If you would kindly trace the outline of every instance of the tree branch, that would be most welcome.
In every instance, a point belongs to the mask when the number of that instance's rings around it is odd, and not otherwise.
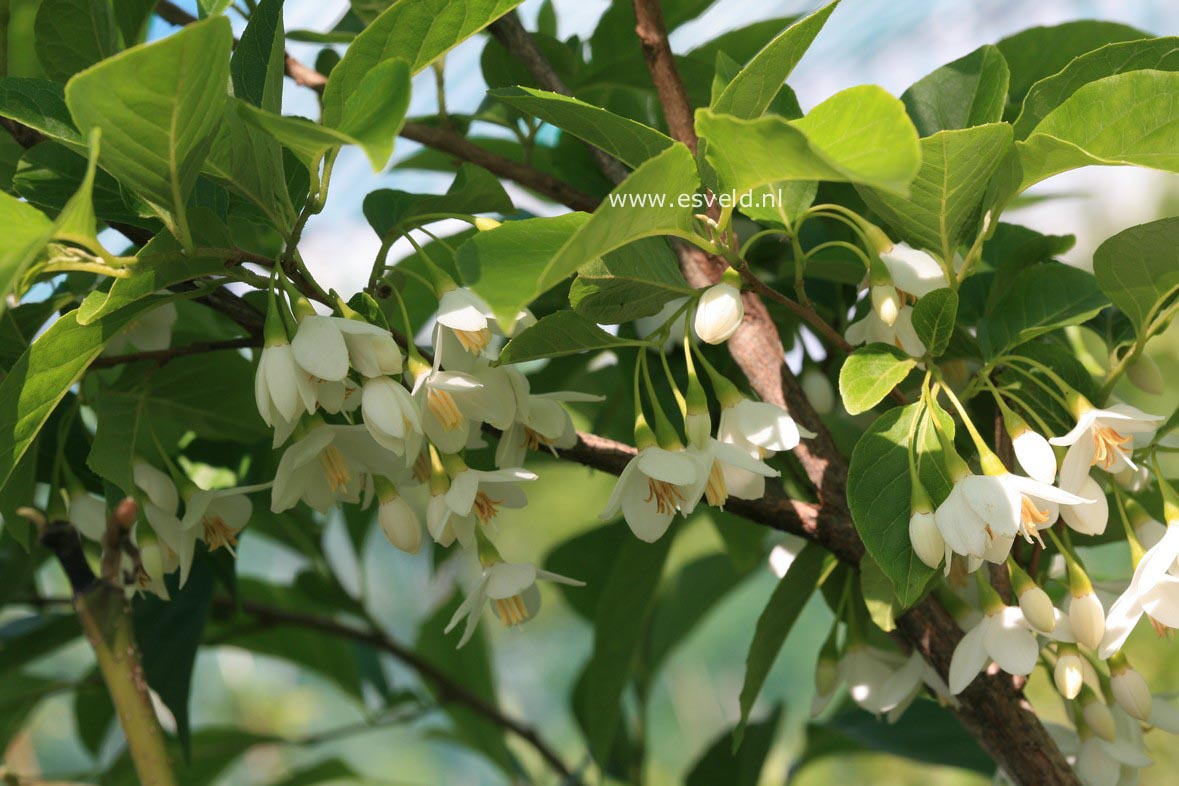
[[[820,496],[819,525],[812,539],[855,565],[864,552],[846,502],[847,463],[786,364],[780,336],[763,302],[756,292],[744,292],[745,320],[728,343],[729,351],[761,399],[786,407],[800,424],[817,433],[815,438],[803,441],[794,452]],[[993,673],[975,680],[962,695],[957,714],[969,731],[1010,776],[1026,786],[1077,786],[1079,780],[1028,704],[1009,681]],[[695,151],[697,141],[690,105],[671,52],[658,0],[634,0],[638,34],[672,136]],[[898,618],[898,629],[943,678],[947,677],[951,656],[963,633],[942,606],[930,596]],[[688,253],[681,253],[681,265],[689,284],[698,288],[717,281],[726,263],[693,248]]]
[[[414,651],[378,630],[367,630],[351,627],[328,617],[282,609],[244,599],[240,603],[240,609],[266,624],[292,626],[358,642],[379,649],[409,666],[434,687],[440,701],[451,701],[462,705],[515,735],[532,747],[552,769],[560,775],[563,782],[572,786],[581,786],[583,780],[568,767],[550,745],[530,726],[503,713],[500,709],[452,679],[437,667]],[[239,601],[228,598],[215,598],[215,605],[222,609],[231,611],[239,609]]]
[[[179,347],[171,347],[160,350],[146,351],[100,357],[90,364],[90,368],[106,368],[141,361],[152,361],[159,365],[163,365],[176,358],[191,355],[226,350],[258,347],[260,343],[255,336],[235,339],[211,342],[199,342]]]

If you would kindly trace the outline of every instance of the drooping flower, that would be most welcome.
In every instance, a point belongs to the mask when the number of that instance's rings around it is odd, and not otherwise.
[[[744,317],[744,308],[739,288],[728,281],[721,281],[705,290],[701,296],[696,309],[693,326],[698,337],[707,344],[721,344],[728,340],[738,329]]]
[[[1179,573],[1176,569],[1176,561],[1179,556],[1179,521],[1170,521],[1161,540],[1145,552],[1139,561],[1127,589],[1113,604],[1105,621],[1105,634],[1098,649],[1099,657],[1107,658],[1120,649],[1143,614],[1147,615],[1158,631],[1179,627]]]
[[[887,324],[871,309],[859,320],[849,325],[845,333],[846,340],[853,346],[871,343],[883,343],[895,346],[913,357],[923,357],[926,352],[926,347],[917,334],[912,324],[912,306],[902,305],[897,313],[896,319],[892,325]]]
[[[920,298],[937,289],[949,286],[943,269],[936,259],[926,252],[912,247],[900,241],[878,255],[886,267],[895,288],[916,298]]]
[[[363,425],[336,425],[319,423],[284,451],[276,473],[272,494],[271,510],[276,513],[292,508],[299,500],[324,513],[337,501],[358,502],[373,476],[378,475],[395,479],[407,473],[404,460],[377,443]]]
[[[537,568],[533,564],[521,563],[510,563],[500,561],[485,567],[478,583],[458,608],[443,632],[448,633],[465,619],[466,623],[458,647],[464,646],[470,639],[478,624],[484,605],[490,601],[496,614],[504,624],[510,627],[522,624],[535,616],[540,606],[540,594],[535,582],[542,580],[573,586],[585,586],[583,582]]]
[[[929,511],[916,511],[911,514],[909,525],[909,532],[910,542],[916,554],[923,563],[932,568],[940,567],[944,558],[948,561],[950,555],[946,543],[937,526],[935,514]]]
[[[771,403],[754,401],[743,396],[735,401],[722,406],[716,439],[720,442],[732,444],[752,457],[760,460],[771,457],[777,452],[791,450],[799,444],[801,438],[813,438],[815,433],[798,425],[784,408]],[[744,499],[758,499],[764,495],[765,474],[742,467],[734,463],[726,463],[723,468],[725,485],[729,495]]]
[[[448,525],[450,517],[488,526],[498,514],[501,508],[517,509],[526,506],[527,496],[517,484],[538,479],[537,475],[520,467],[488,471],[474,470],[464,466],[451,477],[449,488],[443,496],[446,512],[433,526],[440,529]]]
[[[196,490],[187,495],[184,512],[173,548],[177,552],[181,574],[180,587],[186,583],[194,556],[196,540],[203,540],[211,552],[223,547],[233,555],[237,542],[237,536],[250,520],[254,508],[247,495],[269,488],[272,484],[266,483],[251,486],[210,490]]]
[[[571,417],[562,404],[566,402],[584,402],[601,401],[600,396],[570,391],[560,391],[551,393],[533,394],[527,392],[517,399],[515,419],[500,437],[495,458],[497,467],[521,466],[528,450],[539,450],[543,448],[554,451],[573,447],[577,441],[577,435]]]
[[[105,501],[80,487],[70,491],[67,511],[69,522],[85,537],[93,541],[101,542],[105,534],[107,525],[107,514]]]
[[[378,512],[378,520],[383,533],[391,544],[402,551],[414,555],[419,551],[422,540],[421,525],[416,513],[399,493],[395,485],[380,477],[376,482],[379,505]]]
[[[494,314],[485,301],[467,288],[453,288],[442,294],[439,304],[437,322],[441,329],[449,330],[458,340],[462,347],[471,354],[478,355],[486,349],[492,338],[491,326],[494,320]]]
[[[949,674],[949,687],[952,694],[961,693],[986,666],[992,659],[1004,671],[1013,675],[1027,676],[1035,667],[1039,654],[1039,646],[1032,628],[1019,608],[1006,606],[1000,603],[987,611],[983,619],[963,636],[953,653]]]
[[[423,430],[418,403],[404,386],[389,377],[374,377],[366,380],[362,388],[361,409],[365,425],[374,440],[390,451],[411,461],[417,457],[421,449]]]
[[[402,354],[394,338],[387,330],[358,319],[313,315],[302,318],[291,345],[295,359],[302,368],[317,379],[327,381],[343,381],[350,366],[365,377],[387,376],[400,373],[402,369]]]
[[[895,723],[926,686],[941,698],[951,700],[948,688],[938,675],[916,651],[906,656],[861,643],[849,647],[840,660],[839,671],[848,688],[849,695],[861,708],[876,715],[885,715],[890,723]]]
[[[1052,445],[1070,446],[1061,467],[1061,487],[1078,488],[1093,465],[1111,473],[1117,473],[1126,468],[1134,468],[1129,445],[1134,434],[1153,431],[1164,418],[1144,412],[1126,404],[1117,404],[1105,409],[1096,408],[1087,401],[1081,400],[1075,405],[1078,411],[1076,426],[1065,435],[1049,440]]]
[[[699,481],[700,469],[698,462],[685,450],[670,450],[652,445],[642,448],[628,463],[619,477],[601,515],[603,520],[613,517],[621,510],[626,521],[635,536],[646,542],[655,542],[666,532],[676,514],[688,501],[693,490]]]

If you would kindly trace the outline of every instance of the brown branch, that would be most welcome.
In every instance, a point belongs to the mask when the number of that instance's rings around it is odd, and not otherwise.
[[[211,342],[199,342],[179,347],[171,347],[160,350],[146,351],[101,357],[91,363],[90,368],[106,368],[141,361],[152,361],[161,366],[175,358],[218,351],[256,347],[261,343],[254,336],[234,339]]]
[[[253,601],[215,598],[217,607],[231,611],[239,608],[264,623],[290,626],[318,632],[368,645],[387,653],[411,668],[433,686],[440,701],[461,704],[495,724],[509,731],[531,746],[566,783],[579,786],[582,782],[579,776],[568,767],[550,745],[530,726],[504,713],[498,708],[451,678],[438,667],[411,649],[378,630],[351,627],[328,617],[282,609]]]
[[[692,152],[696,153],[698,140],[694,125],[693,111],[671,50],[659,0],[634,0],[636,30],[650,74],[658,95],[671,136],[687,145]]]

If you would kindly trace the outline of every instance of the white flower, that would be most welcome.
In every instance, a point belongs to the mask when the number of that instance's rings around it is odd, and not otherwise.
[[[519,625],[535,616],[540,606],[540,595],[536,585],[536,580],[545,580],[572,586],[585,586],[583,582],[537,568],[533,564],[498,562],[485,568],[477,585],[458,608],[443,632],[449,633],[465,617],[466,623],[458,647],[462,647],[468,642],[477,626],[483,607],[488,600],[492,602],[494,611],[504,624],[510,626]]]
[[[119,354],[127,351],[129,347],[141,351],[159,351],[170,347],[172,336],[172,329],[178,318],[178,311],[174,302],[167,302],[149,310],[132,320],[118,333],[107,342],[104,348],[104,355]]]
[[[355,319],[314,315],[302,318],[291,346],[295,359],[302,368],[317,379],[327,381],[342,381],[347,375],[349,365],[365,377],[371,377],[398,374],[402,369],[402,357],[400,349],[390,333],[383,328]]]
[[[1111,691],[1122,710],[1132,717],[1144,722],[1149,722],[1151,715],[1153,699],[1150,689],[1146,681],[1139,672],[1125,664],[1120,667],[1111,667]]]
[[[892,248],[878,255],[887,268],[895,288],[915,297],[919,298],[937,289],[949,286],[942,267],[932,255],[903,243],[895,243]]]
[[[802,437],[813,438],[814,433],[797,425],[785,409],[774,404],[742,398],[735,403],[722,408],[716,438],[720,442],[734,445],[755,459],[771,458],[776,452],[791,450],[797,446]],[[724,481],[729,495],[744,499],[760,499],[764,494],[764,474],[753,472],[729,462],[724,468]]]
[[[1027,676],[1035,667],[1039,653],[1039,646],[1034,632],[1019,608],[1004,606],[989,613],[961,639],[952,656],[949,675],[949,686],[952,694],[961,693],[985,667],[992,659],[1004,671],[1013,675]]]
[[[423,371],[416,376],[412,393],[422,414],[422,425],[426,436],[444,453],[456,453],[466,446],[473,433],[484,421],[502,430],[511,426],[516,412],[516,397],[508,369],[492,367],[482,362],[469,373],[434,369]]]
[[[374,440],[387,449],[409,461],[416,459],[421,449],[423,428],[417,402],[405,387],[389,377],[374,377],[366,380],[362,388],[361,409],[365,425]]]
[[[1130,784],[1136,782],[1138,770],[1154,763],[1146,753],[1140,726],[1120,710],[1113,713],[1116,735],[1112,742],[1103,739],[1087,730],[1083,739],[1074,730],[1055,724],[1044,724],[1050,735],[1072,765],[1083,786],[1116,786],[1120,783]]]
[[[812,367],[805,370],[799,379],[800,384],[815,411],[820,414],[829,414],[834,411],[835,399],[833,386],[827,376],[817,369]]]
[[[928,686],[940,697],[949,700],[950,696],[946,685],[917,651],[906,657],[902,655],[862,644],[850,646],[840,660],[839,669],[851,697],[862,709],[877,715],[886,714],[889,722],[896,722],[916,698],[924,687]]]
[[[936,524],[936,516],[931,512],[925,511],[915,512],[911,515],[909,525],[909,533],[910,541],[914,551],[924,564],[932,568],[940,567],[944,558],[948,561],[949,557],[947,545]]]
[[[577,434],[570,416],[561,402],[579,402],[602,401],[600,396],[567,391],[561,391],[544,394],[527,394],[521,399],[517,399],[516,414],[512,424],[501,434],[496,453],[496,465],[500,467],[523,465],[527,450],[539,450],[543,447],[553,451],[571,448],[577,443]]]
[[[133,465],[133,481],[147,496],[148,504],[167,511],[175,512],[179,505],[179,493],[173,480],[168,474],[142,460],[136,460]]]
[[[1179,555],[1179,523],[1170,522],[1161,540],[1145,553],[1136,567],[1129,586],[1111,607],[1105,625],[1105,634],[1098,650],[1099,657],[1106,658],[1120,649],[1143,614],[1147,614],[1157,629],[1179,627],[1179,577],[1176,573],[1176,560]]]
[[[844,336],[851,345],[858,345],[872,343],[883,343],[895,346],[913,357],[923,357],[926,352],[926,347],[918,336],[912,324],[912,306],[904,305],[899,309],[895,322],[891,325],[886,324],[873,310],[869,310],[863,318],[849,325]]]
[[[68,506],[68,520],[84,537],[97,542],[101,542],[106,532],[107,520],[106,504],[104,500],[82,489],[78,489],[70,494]]]
[[[1135,468],[1128,445],[1133,435],[1154,430],[1164,418],[1146,413],[1126,404],[1117,404],[1107,409],[1097,409],[1090,405],[1079,415],[1076,426],[1065,435],[1050,440],[1050,444],[1069,447],[1061,468],[1061,487],[1077,489],[1094,464],[1111,473],[1117,473],[1126,468]]]
[[[666,532],[677,511],[686,503],[700,479],[700,468],[698,462],[684,450],[673,451],[650,445],[641,449],[628,463],[619,477],[601,516],[603,520],[613,517],[621,510],[632,531],[641,541],[654,542]]]
[[[180,570],[180,587],[186,583],[194,553],[196,540],[204,540],[210,552],[223,547],[233,555],[237,542],[237,535],[248,523],[252,514],[253,506],[247,495],[271,487],[270,483],[253,486],[212,490],[198,490],[187,497],[185,511],[174,543],[168,543],[178,554]]]
[[[1025,617],[1035,630],[1046,634],[1054,633],[1056,625],[1056,618],[1058,613],[1047,593],[1038,586],[1031,584],[1020,592],[1017,599],[1019,606]]]
[[[728,340],[738,329],[744,317],[744,308],[739,289],[728,282],[722,281],[706,289],[701,296],[694,316],[694,330],[701,340],[709,344],[721,344]]]
[[[967,475],[956,482],[951,492],[935,512],[937,525],[947,545],[953,552],[998,563],[1004,561],[1013,539],[1020,534],[1030,538],[1047,517],[1045,512],[1038,509],[1031,498],[1070,504],[1083,504],[1086,500],[1042,482],[1007,472],[1000,475]]]
[[[1059,515],[1070,528],[1082,534],[1095,536],[1104,533],[1109,519],[1108,500],[1099,483],[1089,475],[1085,475],[1079,487],[1066,489],[1087,500],[1084,504],[1060,504]],[[1047,524],[1041,526],[1049,526],[1056,521],[1056,515],[1050,515]]]
[[[493,313],[484,300],[466,288],[457,288],[445,292],[440,299],[437,320],[438,325],[451,331],[465,350],[477,356],[490,344],[492,334],[490,327],[494,319]]]
[[[409,554],[415,554],[419,551],[422,540],[421,524],[416,514],[402,496],[397,493],[396,488],[390,485],[389,489],[380,495],[378,513],[379,524],[388,541],[397,548]]]
[[[168,574],[176,570],[176,554],[164,544],[157,542],[152,542],[138,547],[140,568],[136,580],[137,588],[151,592],[164,600],[169,600],[170,596],[164,578]]]
[[[1071,595],[1068,610],[1068,616],[1072,630],[1078,643],[1090,649],[1096,649],[1102,642],[1105,630],[1105,613],[1101,603],[1095,593],[1090,591],[1080,595]]]
[[[501,508],[522,508],[527,502],[525,493],[516,485],[520,482],[536,480],[535,474],[518,467],[486,471],[462,469],[440,489],[436,489],[427,508],[427,528],[434,540],[442,546],[448,546],[457,539],[462,547],[469,548],[475,545],[475,531],[478,524],[488,526]]]
[[[312,379],[297,363],[290,343],[268,344],[262,349],[255,377],[255,396],[259,413],[266,424],[283,433],[281,440],[276,438],[276,445],[286,440],[302,412],[313,413],[316,405],[317,391]]]
[[[724,508],[730,493],[726,481],[728,474],[745,473],[760,478],[764,489],[764,477],[780,477],[780,472],[734,444],[719,441],[711,437],[698,447],[694,444],[687,451],[698,463],[696,483],[688,491],[681,509],[685,516],[692,512],[702,497],[713,507]]]
[[[321,512],[326,512],[336,501],[357,502],[374,475],[396,478],[405,473],[405,461],[378,444],[363,425],[337,425],[319,424],[285,450],[277,470],[272,493],[271,511],[276,513],[289,509],[301,500]]]
[[[1025,429],[1011,437],[1015,456],[1020,466],[1029,477],[1043,483],[1052,484],[1056,477],[1057,465],[1055,454],[1048,440],[1040,434],[1030,429]]]
[[[871,307],[883,325],[890,327],[894,326],[898,318],[901,306],[900,297],[896,288],[890,284],[877,284],[870,287]]]
[[[1068,651],[1060,651],[1054,670],[1054,681],[1058,691],[1065,699],[1071,700],[1077,697],[1085,683],[1084,678],[1085,674],[1084,663],[1074,647],[1073,648]]]

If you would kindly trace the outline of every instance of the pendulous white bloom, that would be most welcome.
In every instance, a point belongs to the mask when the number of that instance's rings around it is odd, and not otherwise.
[[[950,493],[935,513],[937,525],[947,545],[954,553],[998,563],[1004,561],[1015,537],[1021,534],[1030,538],[1047,518],[1047,513],[1037,508],[1032,498],[1066,504],[1084,504],[1087,500],[1044,483],[1006,471],[998,475],[982,475],[968,474],[957,481]]]
[[[677,511],[686,506],[692,492],[700,481],[700,464],[685,450],[669,450],[652,445],[642,448],[628,463],[619,477],[601,515],[603,520],[613,517],[621,510],[628,525],[637,538],[647,542],[655,542],[666,532]]]
[[[697,335],[704,342],[710,344],[721,344],[728,340],[738,329],[744,317],[744,308],[739,289],[726,281],[721,281],[705,290],[699,300],[694,319],[694,328]]]
[[[506,626],[520,625],[535,616],[540,606],[540,594],[535,582],[542,580],[573,586],[585,586],[583,582],[537,568],[533,564],[497,562],[484,568],[482,575],[477,585],[458,608],[443,632],[450,633],[465,617],[466,623],[458,647],[464,646],[474,633],[485,604],[490,600],[496,614]]]
[[[437,320],[440,329],[447,329],[456,337],[464,349],[472,354],[478,355],[489,345],[492,335],[491,326],[494,320],[493,312],[486,302],[473,292],[465,288],[455,288],[443,293],[440,299]]]
[[[270,483],[250,486],[212,490],[197,490],[187,495],[184,514],[174,543],[169,544],[177,552],[180,569],[180,587],[186,583],[194,555],[195,541],[204,540],[210,552],[223,547],[233,555],[237,542],[237,535],[248,523],[252,514],[253,506],[247,495],[271,487]]]
[[[732,444],[752,457],[760,460],[771,457],[778,452],[791,450],[799,444],[801,438],[813,438],[815,433],[798,425],[784,408],[767,402],[760,402],[742,397],[734,403],[722,405],[716,440],[725,443]],[[724,467],[724,480],[728,494],[741,499],[760,499],[764,494],[764,475],[730,463]]]
[[[907,656],[863,644],[856,644],[848,647],[840,661],[838,673],[846,684],[851,698],[863,709],[876,715],[885,715],[890,723],[896,722],[926,686],[943,699],[951,700],[947,686],[917,652]]]
[[[1091,590],[1083,594],[1070,596],[1068,615],[1071,627],[1078,643],[1090,649],[1096,649],[1101,645],[1105,631],[1105,613],[1101,603],[1096,594]]]
[[[406,473],[404,460],[377,443],[363,425],[341,425],[319,424],[285,450],[277,469],[272,494],[271,510],[276,513],[289,509],[302,500],[315,509],[325,513],[336,501],[358,502],[374,476],[397,478]]]
[[[1117,473],[1126,468],[1135,468],[1128,446],[1134,434],[1153,431],[1164,418],[1144,412],[1126,404],[1117,404],[1105,409],[1097,409],[1085,400],[1077,405],[1080,410],[1075,427],[1065,435],[1051,439],[1050,444],[1069,447],[1061,467],[1061,486],[1065,488],[1078,488],[1091,467],[1095,465],[1110,473]]]
[[[953,653],[949,674],[949,686],[952,694],[961,693],[985,667],[992,659],[1004,671],[1013,675],[1027,676],[1035,667],[1039,653],[1039,646],[1035,634],[1019,607],[1000,606],[989,611],[979,623],[964,635]]]
[[[1141,674],[1123,661],[1111,667],[1111,690],[1115,700],[1125,713],[1143,722],[1150,722],[1153,699],[1149,686]]]
[[[937,289],[949,286],[942,268],[934,256],[901,242],[893,245],[891,249],[880,253],[879,257],[884,264],[896,289],[919,298]]]
[[[275,441],[276,446],[286,441],[303,411],[309,414],[315,411],[317,399],[317,389],[311,378],[296,362],[291,346],[283,335],[280,343],[271,343],[269,338],[261,352],[255,378],[255,394],[258,410],[264,422],[276,430]]]
[[[897,322],[901,306],[900,297],[896,288],[890,284],[873,284],[870,289],[870,295],[873,311],[884,325],[891,327]]]
[[[726,483],[726,475],[733,472],[749,473],[763,479],[767,477],[779,477],[779,472],[735,445],[709,437],[701,443],[691,445],[687,451],[698,463],[696,483],[687,493],[685,503],[680,507],[687,516],[703,497],[710,506],[724,508],[730,493]]]
[[[420,451],[423,437],[423,427],[417,401],[405,387],[393,379],[381,376],[368,379],[364,382],[361,395],[361,410],[366,428],[377,443],[408,461],[415,460]]]
[[[1179,627],[1179,573],[1176,569],[1176,560],[1179,556],[1179,522],[1171,521],[1162,538],[1144,554],[1138,563],[1127,589],[1113,604],[1105,621],[1105,633],[1098,650],[1099,656],[1105,658],[1120,649],[1143,614],[1147,615],[1158,630]]]
[[[562,402],[577,402],[602,401],[600,396],[569,391],[562,391],[540,394],[525,393],[517,398],[515,418],[509,427],[503,431],[498,443],[495,460],[498,467],[519,466],[523,464],[528,450],[548,449],[552,451],[571,448],[577,443],[577,435],[571,417],[563,406]]]
[[[904,305],[899,308],[896,319],[892,325],[888,325],[876,314],[875,310],[869,310],[864,317],[848,326],[845,333],[846,340],[852,345],[858,345],[872,343],[883,343],[895,346],[913,357],[923,357],[926,352],[926,347],[917,334],[912,324],[912,306]]]
[[[1051,445],[1046,437],[1026,427],[1011,436],[1015,456],[1020,466],[1029,477],[1042,483],[1053,484],[1057,470],[1057,460]]]
[[[1057,612],[1050,598],[1043,589],[1032,584],[1018,593],[1018,604],[1025,617],[1035,630],[1046,634],[1051,633],[1056,629],[1056,618]]]
[[[421,524],[415,512],[399,493],[393,483],[378,483],[378,520],[382,531],[391,544],[402,551],[415,555],[420,549],[422,538]]]
[[[387,330],[358,319],[314,315],[303,317],[291,345],[295,359],[304,370],[319,380],[330,381],[344,381],[350,366],[365,377],[372,377],[399,374],[402,369],[402,353],[395,340]]]
[[[1058,657],[1054,670],[1054,681],[1058,691],[1065,699],[1072,700],[1078,696],[1084,684],[1084,676],[1085,672],[1082,659],[1075,649],[1072,648],[1066,651],[1062,649]]]
[[[471,519],[487,527],[497,515],[500,508],[519,509],[527,504],[527,496],[517,484],[538,479],[537,475],[522,468],[516,467],[486,471],[464,468],[451,478],[450,485],[443,498],[450,515],[459,519]]]

